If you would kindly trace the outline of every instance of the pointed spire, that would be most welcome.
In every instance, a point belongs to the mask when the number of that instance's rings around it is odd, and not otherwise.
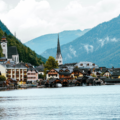
[[[58,37],[57,50],[57,55],[61,54],[60,45],[59,39],[59,35],[58,33]]]

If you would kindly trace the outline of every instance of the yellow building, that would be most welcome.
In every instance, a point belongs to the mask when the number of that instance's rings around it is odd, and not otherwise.
[[[8,78],[12,78],[16,79],[19,84],[25,84],[27,81],[27,67],[26,67],[20,63],[19,64],[13,65],[6,65],[6,74],[7,80]]]
[[[5,76],[6,78],[6,66],[5,65],[1,65],[0,63],[0,69],[1,75]]]

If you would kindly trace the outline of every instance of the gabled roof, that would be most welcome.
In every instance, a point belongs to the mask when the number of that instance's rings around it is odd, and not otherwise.
[[[63,75],[70,75],[70,72],[61,72],[58,74]]]
[[[39,72],[34,68],[29,68],[28,71],[35,71],[37,73]]]
[[[11,64],[7,64],[6,67],[8,69],[12,69],[17,68],[20,69],[18,68],[26,69],[28,68],[24,66],[24,65],[20,63],[18,64],[13,65]]]
[[[35,68],[38,72],[43,72],[44,71],[44,67],[45,66],[41,65]]]
[[[11,59],[12,59],[12,55],[18,55],[17,47],[15,46],[11,46],[9,47],[8,48],[8,58]]]

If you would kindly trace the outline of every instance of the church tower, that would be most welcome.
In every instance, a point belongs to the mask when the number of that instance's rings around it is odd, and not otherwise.
[[[3,51],[3,54],[5,58],[8,58],[8,54],[7,41],[5,36],[3,35],[2,39],[1,40],[1,47]]]
[[[57,48],[56,61],[58,61],[58,65],[64,64],[63,63],[62,54],[61,53],[60,46],[59,37],[59,33],[58,35],[58,39]]]

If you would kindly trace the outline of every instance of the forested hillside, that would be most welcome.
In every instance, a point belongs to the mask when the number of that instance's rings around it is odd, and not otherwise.
[[[27,47],[24,45],[19,41],[12,35],[9,34],[9,36],[5,31],[5,34],[1,28],[0,29],[0,40],[2,37],[4,33],[6,37],[8,42],[8,46],[16,46],[19,54],[19,57],[20,61],[26,62],[27,63],[31,63],[33,65],[37,66],[47,61],[46,60],[46,59],[40,56],[36,55],[37,54],[33,51],[28,47]],[[0,48],[0,56],[2,52]]]

